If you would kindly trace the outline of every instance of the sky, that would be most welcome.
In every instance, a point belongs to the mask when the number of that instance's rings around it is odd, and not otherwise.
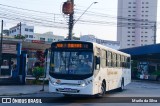
[[[75,6],[75,16],[74,14],[75,20],[76,20],[93,2],[98,2],[97,4],[93,4],[82,17],[78,20],[74,26],[73,32],[75,36],[80,37],[80,35],[84,35],[91,34],[101,39],[109,40],[113,40],[116,41],[117,37],[116,16],[117,18],[117,6],[118,0],[74,0]],[[0,13],[8,12],[6,11],[8,10],[3,11],[4,8],[15,10],[20,12],[18,13],[12,12],[12,15],[22,13],[29,17],[33,17],[44,19],[40,21],[44,23],[45,20],[52,21],[54,25],[67,26],[67,16],[62,13],[62,8],[63,2],[67,1],[65,0],[0,0]],[[37,25],[25,22],[28,25],[34,25],[35,31],[37,33],[44,33],[50,31],[51,31],[56,35],[67,36],[68,32],[68,28],[54,28],[44,27]],[[58,14],[59,15],[44,14],[36,13],[28,11],[20,11],[9,7],[1,6],[3,5],[12,6],[20,8],[38,11],[56,14]],[[20,21],[14,20],[8,20],[5,18],[0,18],[4,20],[4,29],[6,29],[10,27],[14,26]],[[157,34],[157,43],[159,43],[160,41],[160,31],[158,27]],[[158,2],[158,17],[160,17],[159,11],[160,9],[160,2]],[[87,23],[86,21],[92,21],[91,23]],[[57,24],[56,22],[61,23],[61,22],[64,24]],[[99,24],[93,24],[94,21]],[[104,22],[109,24],[103,24]],[[0,16],[2,15],[1,13]],[[156,20],[159,21],[160,21],[160,20]]]

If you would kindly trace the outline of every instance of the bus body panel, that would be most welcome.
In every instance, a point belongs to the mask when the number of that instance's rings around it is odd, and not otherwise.
[[[101,64],[99,69],[95,69],[94,65],[93,64],[94,70],[93,75],[92,77],[81,80],[70,80],[58,79],[61,80],[61,84],[57,84],[53,85],[53,81],[58,80],[56,79],[55,79],[50,76],[49,87],[49,92],[53,92],[65,94],[89,95],[93,95],[97,94],[101,92],[101,87],[103,79],[106,83],[106,91],[112,90],[117,88],[121,87],[122,80],[124,79],[124,86],[125,86],[131,82],[131,68],[117,67],[111,67],[107,66],[105,67],[101,67]],[[98,54],[98,52],[103,50],[108,51],[115,53],[119,55],[124,55],[122,56],[129,57],[130,59],[130,55],[113,49],[107,47],[94,43],[93,44],[93,55],[95,56],[99,55],[100,58],[102,58],[101,55],[101,53]],[[80,81],[90,81],[90,83],[85,85],[86,86],[79,86],[78,83]],[[71,92],[71,90],[78,90],[78,92]],[[64,90],[69,89],[70,89],[68,92]],[[60,89],[60,91],[57,91],[57,89]],[[107,59],[106,61],[108,61]],[[94,60],[93,62],[95,62]]]

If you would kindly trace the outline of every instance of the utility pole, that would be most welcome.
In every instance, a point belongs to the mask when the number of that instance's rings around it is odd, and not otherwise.
[[[68,40],[72,40],[72,34],[74,21],[74,16],[73,18],[74,14],[74,8],[73,11],[69,16],[69,33]],[[74,0],[70,0],[72,3],[74,6]]]
[[[20,37],[21,35],[21,21],[19,27],[20,25]]]
[[[156,44],[156,23],[155,21],[153,29],[154,33],[154,44]]]
[[[3,50],[2,52],[3,46],[3,21],[2,19],[1,26],[1,37],[0,50],[0,73],[1,75],[1,71],[2,61],[2,56],[3,52],[2,54]]]

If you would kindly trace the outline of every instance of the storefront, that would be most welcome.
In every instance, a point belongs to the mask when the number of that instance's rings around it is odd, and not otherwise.
[[[121,49],[120,51],[130,54],[131,54],[132,64],[132,78],[146,79],[155,80],[159,80],[160,82],[160,44],[153,44],[155,45],[150,45],[137,47],[125,49]]]
[[[38,61],[36,53],[38,51],[42,51],[42,52],[46,51],[44,50],[51,47],[49,46],[52,44],[46,44],[43,42],[37,42],[33,41],[35,42],[23,42],[22,45],[22,50],[27,51],[27,56],[26,71],[26,78],[28,79],[32,78],[31,79],[33,78],[33,73],[32,73],[35,66],[35,63]]]

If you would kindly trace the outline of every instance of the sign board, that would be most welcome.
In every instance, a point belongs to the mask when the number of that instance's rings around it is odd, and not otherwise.
[[[45,41],[39,40],[32,40],[32,43],[45,43]]]
[[[17,54],[16,45],[12,44],[3,44],[2,47],[2,53],[16,54]]]

